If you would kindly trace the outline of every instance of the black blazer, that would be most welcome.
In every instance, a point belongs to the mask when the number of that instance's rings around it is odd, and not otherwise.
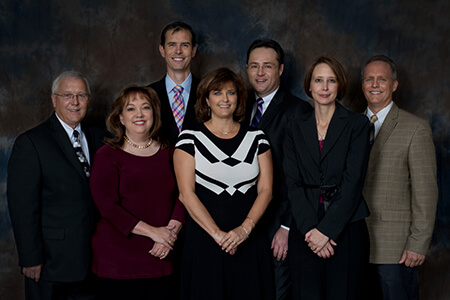
[[[175,121],[168,97],[165,82],[165,75],[162,79],[149,85],[148,86],[154,89],[158,95],[161,105],[162,133],[163,137],[170,143],[173,148],[177,140],[179,133],[178,128]],[[199,81],[196,77],[192,77],[192,84],[188,104],[185,115],[183,123],[182,129],[193,129],[197,128],[198,124],[197,120],[196,120],[194,108],[197,98],[196,94]]]
[[[287,188],[284,178],[284,173],[282,169],[283,147],[283,140],[285,136],[286,127],[296,110],[300,113],[306,113],[313,110],[310,104],[296,97],[284,90],[280,87],[264,113],[257,127],[265,132],[270,143],[272,152],[274,171],[273,198],[266,211],[261,223],[265,225],[268,229],[269,237],[271,239],[281,225],[290,226],[291,218],[287,196]],[[250,125],[252,111],[256,100],[255,95],[252,91],[249,96],[246,113],[246,122]]]
[[[322,152],[320,154],[316,128],[316,122],[314,112],[293,118],[292,123],[288,125],[286,132],[286,139],[284,144],[285,158],[283,163],[288,187],[288,196],[294,220],[293,226],[297,227],[302,234],[306,234],[309,230],[316,228],[322,233],[336,241],[344,228],[348,223],[363,219],[370,214],[362,195],[362,191],[367,167],[369,150],[369,124],[366,116],[352,112],[336,102],[336,109],[329,125]],[[339,185],[341,189],[332,200],[323,218],[320,222],[317,214],[321,189],[313,186],[323,186],[325,185]]]
[[[95,228],[96,209],[90,195],[89,181],[84,172],[73,148],[70,139],[54,113],[49,119],[36,127],[20,135],[15,141],[8,164],[7,193],[8,204],[19,256],[19,265],[26,267],[44,264],[40,278],[51,281],[62,282],[80,281],[84,279],[91,267],[91,238]],[[87,139],[91,162],[97,149],[102,145],[104,134],[102,130],[83,128]]]

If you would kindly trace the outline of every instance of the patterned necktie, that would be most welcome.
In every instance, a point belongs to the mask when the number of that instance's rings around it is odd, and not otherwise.
[[[183,90],[183,86],[176,85],[173,89],[174,93],[175,93],[174,97],[174,101],[172,105],[173,116],[174,116],[178,129],[179,133],[181,131],[184,119],[184,113],[185,115],[184,106],[184,100],[182,94]]]
[[[261,119],[263,112],[263,107],[264,101],[262,98],[258,98],[257,101],[257,109],[255,113],[254,117],[252,121],[251,126],[256,127],[259,123]]]
[[[378,120],[378,117],[376,115],[372,115],[370,119],[370,144],[371,146],[374,142],[375,136],[375,127],[374,123]]]
[[[81,144],[79,137],[79,132],[76,130],[74,130],[73,133],[74,139],[73,146],[77,155],[78,159],[79,160],[84,171],[87,177],[91,176],[90,175],[90,167],[87,159],[82,149]]]

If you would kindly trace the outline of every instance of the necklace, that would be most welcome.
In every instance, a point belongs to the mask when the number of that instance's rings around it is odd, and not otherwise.
[[[233,126],[230,130],[231,131],[225,132],[221,132],[223,131],[217,130],[217,128],[213,125],[212,120],[210,123],[212,127],[213,127],[215,131],[223,134],[226,135],[230,134],[230,133],[234,132],[235,126],[236,128],[236,124],[234,121]]]
[[[319,140],[324,140],[327,132],[327,130],[324,131],[326,132],[321,133],[318,129],[317,131],[319,136]]]
[[[145,149],[149,147],[152,143],[152,138],[150,138],[150,141],[144,145],[143,146],[139,145],[138,145],[134,143],[125,135],[124,136],[124,140],[133,147],[139,149]]]

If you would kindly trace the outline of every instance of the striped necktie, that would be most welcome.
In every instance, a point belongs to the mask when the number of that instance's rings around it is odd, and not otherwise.
[[[74,130],[73,133],[74,140],[73,145],[73,147],[77,155],[78,159],[80,162],[84,172],[88,178],[90,175],[90,166],[88,161],[82,149],[81,144],[79,137],[79,132],[76,130]]]
[[[172,109],[174,118],[178,128],[179,133],[181,131],[184,119],[185,112],[184,105],[184,100],[182,94],[183,90],[183,86],[176,85],[173,89],[174,93],[175,93],[174,97],[174,101],[172,104]]]
[[[371,146],[374,142],[375,136],[375,123],[378,119],[379,118],[375,115],[372,115],[370,119],[370,144]]]
[[[257,99],[257,109],[255,113],[254,117],[252,121],[251,126],[256,127],[259,123],[261,119],[263,112],[263,107],[264,101],[261,97]]]

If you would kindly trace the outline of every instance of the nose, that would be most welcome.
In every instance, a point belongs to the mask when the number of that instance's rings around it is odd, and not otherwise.
[[[372,87],[376,88],[377,87],[379,86],[379,82],[378,79],[376,79],[372,81]]]
[[[79,103],[78,95],[73,95],[71,99],[71,104],[74,105],[78,105]]]
[[[264,67],[262,66],[258,66],[257,74],[261,76],[264,75]]]
[[[179,54],[182,52],[182,46],[181,45],[177,45],[176,48],[176,53]]]
[[[328,89],[328,82],[326,79],[324,82],[323,88],[326,92]]]

